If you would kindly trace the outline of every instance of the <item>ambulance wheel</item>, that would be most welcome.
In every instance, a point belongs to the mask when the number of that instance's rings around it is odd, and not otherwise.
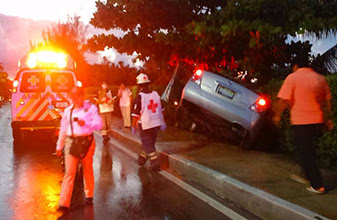
[[[15,143],[23,143],[23,142],[25,138],[24,132],[22,131],[18,128],[13,128],[12,130],[13,134],[13,138]]]
[[[52,144],[56,146],[58,138],[58,137],[54,132],[52,135]]]

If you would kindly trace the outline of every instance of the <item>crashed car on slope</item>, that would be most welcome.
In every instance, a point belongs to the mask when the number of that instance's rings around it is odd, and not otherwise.
[[[200,69],[195,70],[194,74],[185,68],[177,67],[167,87],[162,96],[162,100],[168,103],[176,106],[176,114],[175,119],[177,125],[184,127],[192,131],[201,127],[203,131],[207,131],[215,137],[229,137],[234,135],[236,140],[244,147],[250,147],[254,142],[260,130],[265,117],[266,112],[270,106],[268,98],[249,89],[235,81],[216,73]],[[183,76],[192,76],[187,79]]]

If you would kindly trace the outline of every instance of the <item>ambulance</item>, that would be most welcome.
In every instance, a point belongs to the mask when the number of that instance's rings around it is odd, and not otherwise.
[[[76,79],[75,71],[76,67],[75,61],[68,55],[61,51],[49,48],[34,49],[19,61],[19,70],[13,82],[11,98],[11,108],[12,124],[11,122],[13,137],[15,142],[22,143],[30,132],[48,130],[56,134],[60,126],[60,121],[65,108],[70,105],[70,90],[76,85],[81,87],[82,83]]]

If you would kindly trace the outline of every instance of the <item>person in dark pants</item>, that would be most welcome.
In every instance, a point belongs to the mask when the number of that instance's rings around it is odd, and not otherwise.
[[[102,119],[103,125],[102,131],[101,131],[103,139],[103,143],[105,144],[109,142],[110,138],[109,134],[110,134],[111,129],[112,115],[113,110],[114,112],[114,107],[113,102],[114,104],[114,98],[110,89],[108,89],[108,86],[106,82],[102,82],[102,87],[98,92],[96,100],[96,104],[98,104],[99,113]]]
[[[311,68],[307,68],[308,63],[304,62],[300,62],[293,67],[294,72],[286,78],[278,94],[279,99],[276,106],[273,122],[278,125],[281,118],[281,115],[287,106],[290,106],[292,127],[294,134],[294,142],[296,149],[296,153],[298,161],[307,179],[309,180],[310,184],[306,189],[311,192],[318,193],[325,193],[325,189],[323,183],[321,174],[317,164],[316,151],[315,153],[317,139],[322,135],[324,126],[331,130],[333,127],[332,121],[328,118],[331,114],[331,98],[330,89],[324,77],[316,72]]]
[[[137,83],[141,89],[134,102],[132,116],[132,131],[134,132],[139,129],[139,131],[143,149],[139,154],[138,159],[138,165],[143,166],[149,158],[152,170],[156,171],[160,171],[160,162],[159,162],[155,146],[156,139],[160,129],[164,130],[166,127],[163,116],[162,112],[161,101],[159,96],[157,92],[150,90],[148,86],[150,82],[149,77],[145,74],[142,73],[137,76]]]

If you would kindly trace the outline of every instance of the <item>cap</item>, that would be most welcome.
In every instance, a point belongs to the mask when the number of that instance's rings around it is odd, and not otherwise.
[[[142,84],[152,82],[148,79],[150,78],[146,75],[147,74],[141,73],[136,77],[137,81],[137,84]]]

